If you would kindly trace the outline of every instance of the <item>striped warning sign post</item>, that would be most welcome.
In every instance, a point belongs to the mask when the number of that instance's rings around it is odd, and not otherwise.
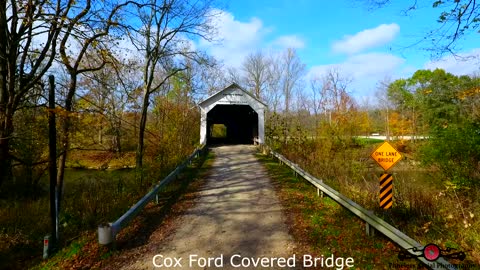
[[[402,155],[388,142],[386,141],[372,152],[371,156],[383,169],[385,171],[389,170],[392,167],[399,161],[402,159]],[[383,173],[380,178],[380,207],[384,209],[391,209],[393,202],[393,176],[390,174]]]
[[[380,207],[384,209],[390,209],[393,203],[393,175],[389,174],[382,174],[380,178]]]

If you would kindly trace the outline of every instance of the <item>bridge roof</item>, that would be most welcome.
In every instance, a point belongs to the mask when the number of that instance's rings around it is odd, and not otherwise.
[[[251,102],[251,98],[255,102],[262,107],[268,107],[267,104],[266,104],[244,89],[235,82],[223,89],[215,93],[199,103],[198,105],[203,108],[204,108],[215,102],[219,101],[223,97],[222,94],[232,89],[237,89],[241,91],[247,95]]]

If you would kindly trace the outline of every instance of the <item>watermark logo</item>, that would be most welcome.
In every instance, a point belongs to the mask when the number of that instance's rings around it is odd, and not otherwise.
[[[409,259],[422,257],[431,262],[436,261],[440,257],[448,259],[457,259],[462,261],[466,258],[466,254],[462,251],[456,252],[456,249],[452,248],[441,249],[441,248],[434,244],[428,244],[422,248],[413,247],[405,250],[401,250],[398,255],[398,257],[401,261]],[[412,253],[419,253],[418,255],[412,254]],[[412,252],[409,252],[410,249]]]

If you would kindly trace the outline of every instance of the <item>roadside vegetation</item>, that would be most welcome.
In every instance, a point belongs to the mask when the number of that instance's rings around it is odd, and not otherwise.
[[[115,248],[99,245],[96,230],[98,225],[97,220],[92,217],[92,224],[88,226],[79,226],[64,233],[72,236],[54,256],[42,262],[37,258],[23,264],[19,263],[15,265],[20,269],[35,266],[31,269],[82,269],[99,268],[107,265],[127,263],[130,258],[124,254],[146,240],[151,232],[161,227],[168,229],[168,224],[184,210],[188,208],[187,204],[191,203],[197,189],[201,186],[213,159],[213,155],[209,152],[195,160],[178,178],[159,192],[159,203],[151,202],[146,206],[144,211],[133,220],[130,225],[118,234]],[[147,190],[129,196],[122,200],[117,199],[110,202],[102,200],[100,204],[105,208],[109,208],[101,219],[105,222],[115,220],[131,206],[131,201],[135,202],[145,194]],[[105,183],[114,179],[103,178]],[[112,209],[115,204],[121,204],[115,208],[119,210]],[[133,170],[128,172],[133,176]],[[91,176],[97,173],[90,172]]]
[[[331,186],[381,217],[421,243],[434,243],[444,248],[452,248],[467,252],[467,263],[480,264],[480,192],[480,148],[480,121],[478,110],[480,79],[464,76],[458,77],[440,70],[430,71],[422,70],[416,72],[411,78],[398,80],[385,85],[379,92],[385,96],[389,109],[380,112],[384,116],[368,123],[361,119],[375,119],[376,111],[362,111],[345,95],[334,96],[333,103],[325,103],[328,107],[323,107],[324,114],[313,119],[300,115],[272,115],[270,119],[268,144],[294,162]],[[394,203],[391,210],[379,209],[379,175],[384,171],[369,157],[381,141],[360,137],[358,131],[369,126],[370,133],[380,133],[388,138],[405,158],[389,172],[394,174]],[[411,135],[412,139],[402,140],[403,135]],[[422,139],[414,138],[420,135]]]
[[[377,233],[375,237],[367,236],[365,230],[365,224],[353,214],[334,201],[326,196],[322,198],[317,195],[316,188],[300,177],[295,177],[290,169],[269,156],[257,155],[260,160],[264,163],[271,177],[287,217],[287,224],[290,232],[296,240],[298,248],[295,252],[300,255],[307,254],[318,257],[324,256],[325,258],[332,255],[336,257],[353,258],[355,267],[359,269],[391,269],[391,263],[398,263],[397,256],[399,249],[385,238]]]

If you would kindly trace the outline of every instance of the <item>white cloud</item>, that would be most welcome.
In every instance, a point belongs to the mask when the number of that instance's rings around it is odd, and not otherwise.
[[[261,20],[255,17],[246,22],[239,21],[229,12],[218,10],[213,11],[218,15],[214,20],[213,24],[217,29],[217,35],[214,42],[210,42],[205,40],[200,40],[198,48],[205,49],[216,58],[223,61],[228,66],[232,66],[236,67],[240,65],[246,55],[258,48],[263,36],[268,31],[264,28]]]
[[[223,61],[227,67],[239,67],[247,55],[260,49],[270,49],[273,51],[283,50],[289,48],[301,49],[305,47],[305,42],[299,35],[283,35],[276,37],[272,40],[268,40],[267,34],[272,34],[271,28],[264,26],[262,21],[258,18],[254,17],[246,21],[241,21],[237,19],[229,12],[221,10],[212,10],[216,15],[212,22],[213,26],[217,28],[217,32],[212,43],[203,39],[198,42],[197,47],[206,51],[217,59]]]
[[[457,56],[451,55],[445,57],[439,60],[435,61],[431,61],[425,64],[423,68],[433,70],[439,68],[456,75],[471,75],[480,72],[479,63],[480,65],[480,48],[476,48],[468,52],[458,54]]]
[[[320,78],[326,74],[330,69],[336,69],[344,77],[351,78],[352,82],[349,88],[357,98],[365,96],[373,96],[376,88],[377,83],[387,77],[396,77],[398,76],[397,72],[402,64],[404,64],[405,60],[395,55],[384,53],[367,53],[349,57],[344,62],[333,64],[314,66],[310,69],[307,78],[313,78],[315,77]]]
[[[356,80],[360,80],[367,77],[381,78],[394,72],[399,66],[403,64],[405,60],[392,54],[382,53],[368,53],[366,54],[361,54],[349,57],[343,63],[314,66],[310,69],[309,74],[310,77],[315,76],[320,77],[327,73],[330,69],[335,68],[347,75],[351,76]]]
[[[299,37],[295,35],[284,35],[286,36],[281,36],[274,40],[272,43],[273,46],[283,48],[281,49],[290,48],[301,49],[305,47],[305,43],[302,38]]]
[[[374,28],[364,30],[357,33],[353,35],[348,35],[344,36],[342,40],[337,41],[333,43],[332,48],[333,52],[352,54],[360,52],[365,50],[383,45],[388,43],[394,39],[401,29],[398,24],[393,23],[391,24],[382,24]]]

